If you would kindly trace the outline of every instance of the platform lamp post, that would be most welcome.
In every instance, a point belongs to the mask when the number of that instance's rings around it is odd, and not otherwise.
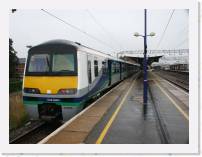
[[[155,34],[156,33],[152,32],[148,35],[147,34],[147,9],[144,9],[144,35],[142,35],[136,32],[135,34],[134,32],[134,36],[137,37],[139,37],[140,36],[144,38],[144,53],[143,68],[144,79],[143,84],[144,87],[143,92],[143,102],[144,106],[147,105],[147,36],[155,36]]]
[[[13,13],[17,11],[17,9],[11,9],[12,14]]]

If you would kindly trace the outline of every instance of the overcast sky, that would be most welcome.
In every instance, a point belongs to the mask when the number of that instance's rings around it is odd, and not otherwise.
[[[134,32],[144,33],[144,10],[95,10],[91,9],[87,10],[46,10],[49,12],[95,37],[105,43],[99,42],[87,36],[45,13],[41,10],[19,10],[14,13],[10,13],[10,38],[12,38],[14,42],[14,47],[18,53],[18,57],[26,57],[27,51],[26,45],[31,45],[33,46],[52,39],[65,39],[79,42],[82,44],[107,53],[117,52],[127,50],[143,50],[143,37],[133,37]],[[175,10],[163,38],[162,35],[168,22],[173,10],[147,10],[147,28],[148,34],[151,32],[155,32],[156,36],[152,37],[148,37],[148,49],[188,49],[188,18],[189,14],[187,10]]]

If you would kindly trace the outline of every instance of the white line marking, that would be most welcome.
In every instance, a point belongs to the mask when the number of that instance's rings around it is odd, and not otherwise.
[[[165,95],[169,98],[172,103],[178,110],[185,118],[185,119],[189,121],[189,117],[186,113],[186,111],[185,113],[183,109],[181,109],[181,108],[169,95],[161,86],[155,79],[154,81],[159,88],[164,94]]]
[[[168,83],[172,86],[179,90],[185,94],[189,96],[189,93],[186,92],[175,85],[171,83],[163,78],[162,80],[166,81]],[[153,75],[155,75],[156,77],[160,78],[160,76],[159,76],[153,73]],[[162,77],[161,77],[162,78]]]

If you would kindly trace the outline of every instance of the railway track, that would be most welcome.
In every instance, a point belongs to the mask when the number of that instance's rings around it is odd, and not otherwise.
[[[10,141],[9,143],[12,144],[35,144],[37,143],[44,138],[49,134],[55,130],[60,126],[62,125],[62,123],[58,121],[53,121],[49,122],[39,122],[39,124],[32,128],[22,134],[11,140]]]
[[[159,71],[161,72],[156,72],[154,73],[166,80],[174,84],[187,92],[189,92],[189,75],[186,75],[180,74],[176,72],[171,72]]]

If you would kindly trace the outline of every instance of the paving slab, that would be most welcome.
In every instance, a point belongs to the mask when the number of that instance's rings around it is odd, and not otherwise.
[[[60,132],[56,135],[58,136],[54,136],[47,141],[46,144],[77,144],[82,143],[82,142],[86,137],[89,134],[85,132],[75,131],[77,132],[73,131],[63,131],[61,132]]]

